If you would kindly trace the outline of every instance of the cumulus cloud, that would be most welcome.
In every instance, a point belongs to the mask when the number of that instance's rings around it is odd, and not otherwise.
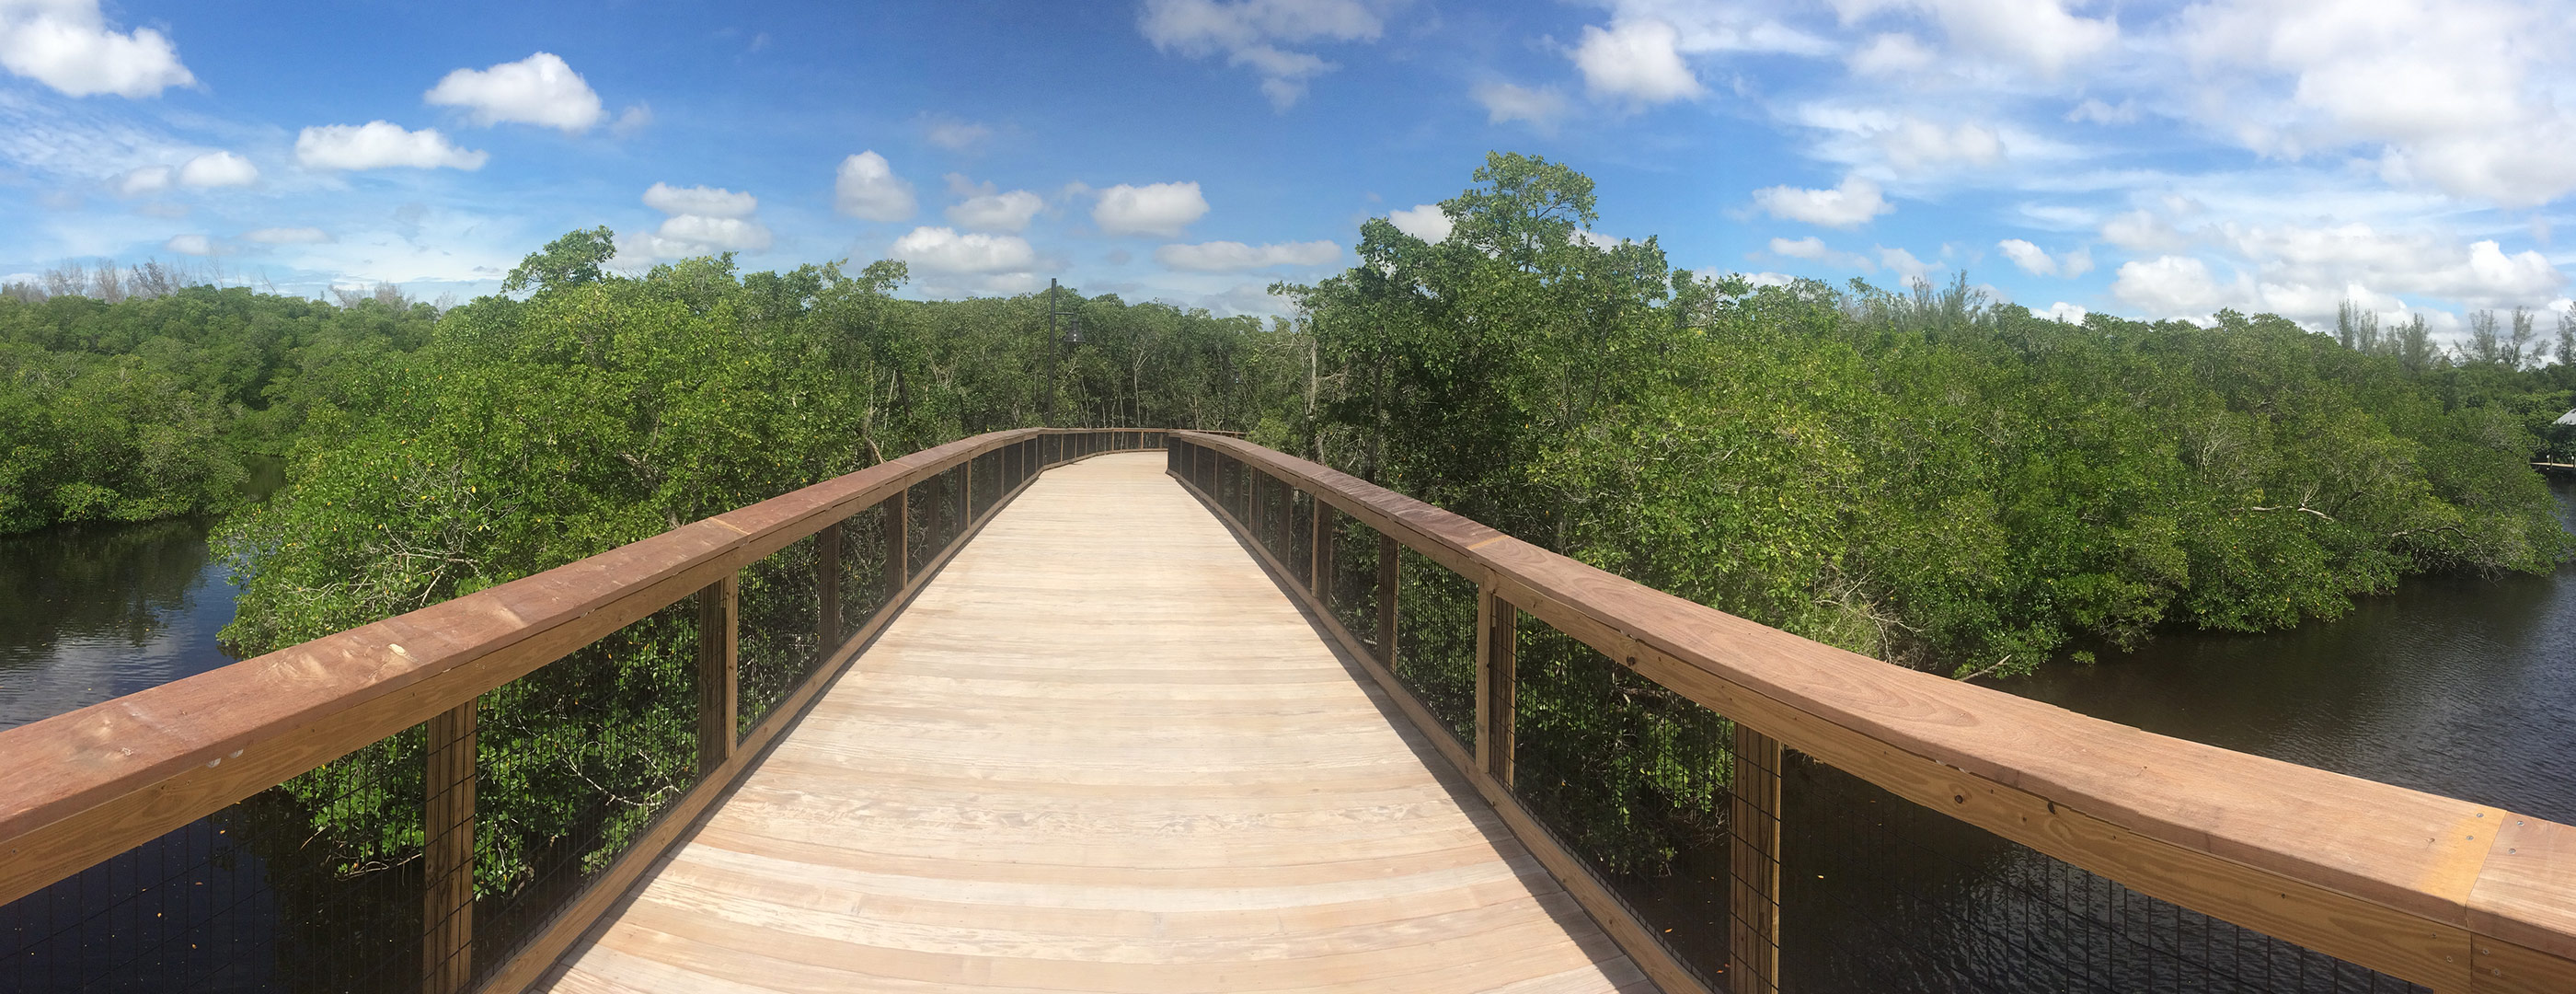
[[[1808,189],[1782,185],[1756,190],[1752,196],[1762,209],[1776,217],[1835,228],[1854,228],[1894,209],[1883,197],[1877,184],[1857,175],[1847,175],[1838,187],[1830,189]]]
[[[1892,248],[1881,246],[1878,250],[1878,260],[1880,265],[1896,273],[1908,282],[1924,279],[1928,273],[1936,269],[1943,268],[1943,264],[1921,260],[1909,251],[1902,248]]]
[[[1866,257],[1829,248],[1819,237],[1809,236],[1801,239],[1771,238],[1768,249],[1775,255],[1809,260],[1847,268],[1868,271],[1876,268]]]
[[[1027,273],[1036,265],[1036,253],[1025,239],[1017,236],[979,233],[959,233],[950,227],[916,227],[893,243],[888,255],[915,267],[938,275]]]
[[[1908,75],[1930,68],[1937,62],[1937,55],[1908,33],[1884,33],[1876,36],[1864,45],[1852,51],[1846,58],[1846,65],[1853,74],[1868,77],[1882,77]]]
[[[679,187],[657,182],[642,195],[643,204],[668,215],[655,231],[621,234],[618,255],[665,259],[695,257],[729,251],[762,252],[772,246],[772,233],[754,217],[758,200],[750,193],[703,186]]]
[[[313,244],[333,241],[330,235],[321,229],[313,227],[296,227],[292,228],[265,228],[249,231],[239,237],[245,241],[263,244]]]
[[[1153,255],[1157,261],[1172,269],[1202,272],[1230,272],[1285,266],[1318,266],[1340,258],[1341,250],[1336,243],[1325,240],[1257,245],[1231,241],[1219,241],[1196,244],[1168,244],[1157,249]]]
[[[1146,0],[1139,17],[1139,31],[1159,49],[1198,59],[1224,54],[1231,66],[1248,69],[1260,79],[1259,88],[1276,109],[1284,111],[1303,97],[1312,78],[1339,66],[1311,53],[1283,47],[1318,42],[1375,42],[1383,32],[1383,19],[1375,3],[1347,0]]]
[[[973,184],[960,174],[947,175],[951,191],[966,198],[944,210],[945,216],[956,226],[970,230],[1012,233],[1024,230],[1044,205],[1043,200],[1033,192],[1023,190],[997,191],[992,183]]]
[[[757,210],[757,200],[751,193],[701,186],[683,188],[657,182],[644,193],[643,200],[646,206],[669,215],[696,215],[718,218],[746,218]]]
[[[1557,123],[1566,114],[1567,102],[1564,96],[1552,87],[1529,88],[1510,83],[1492,82],[1477,86],[1473,91],[1474,98],[1487,109],[1489,123],[1498,124],[1521,120],[1542,133],[1552,133]]]
[[[411,131],[381,119],[364,125],[329,125],[303,128],[296,143],[297,160],[307,168],[349,170],[389,168],[452,168],[469,171],[479,169],[489,158],[485,151],[460,149],[435,129]]]
[[[460,68],[451,72],[423,96],[429,104],[466,108],[475,123],[487,126],[504,122],[530,123],[578,134],[597,124],[604,114],[601,98],[563,59],[550,53],[538,52],[521,61],[498,64],[482,70]]]
[[[208,236],[201,234],[181,234],[168,239],[163,246],[166,250],[184,255],[199,256],[207,256],[214,253],[215,247]]]
[[[916,212],[917,204],[911,185],[893,172],[887,159],[871,150],[849,156],[839,165],[835,187],[835,204],[838,211],[845,215],[883,223],[894,223],[908,219]]]
[[[2116,23],[2108,18],[2094,19],[2072,15],[2060,0],[1831,0],[1845,21],[1856,21],[1884,10],[1904,10],[1924,15],[1940,24],[1952,44],[1971,52],[2011,60],[2045,75],[2054,76],[2071,63],[2107,49],[2120,36]]]
[[[2053,304],[2040,315],[2061,322],[2071,324],[2082,324],[2089,313],[2088,308],[2061,301]]]
[[[1409,209],[1390,211],[1387,217],[1394,226],[1405,233],[1426,242],[1437,243],[1445,241],[1454,229],[1454,223],[1437,204],[1421,204]]]
[[[1092,217],[1102,231],[1109,234],[1176,236],[1188,225],[1206,214],[1209,208],[1196,181],[1137,185],[1122,184],[1101,190]]]
[[[1585,79],[1588,91],[1597,98],[1619,98],[1649,105],[1699,97],[1706,92],[1679,52],[1680,33],[1674,25],[1657,18],[1614,21],[1608,29],[1586,25],[1580,41],[1569,55]]]
[[[195,157],[181,166],[177,175],[178,181],[184,185],[200,188],[249,185],[257,181],[260,172],[248,159],[227,151],[218,151]]]
[[[2111,288],[2114,295],[2125,302],[2148,311],[2155,318],[2200,318],[2223,306],[2222,290],[2201,259],[2185,256],[2163,255],[2153,260],[2123,262]]]
[[[2075,277],[2089,271],[2094,267],[2089,249],[2081,247],[2054,257],[2033,243],[2022,239],[2007,239],[1998,243],[1998,247],[2012,263],[2024,271],[2034,275]]]
[[[144,27],[120,33],[106,23],[97,0],[0,0],[0,67],[72,97],[112,94],[129,98],[155,97],[168,87],[195,85],[196,79],[180,61],[173,43],[160,32]]]

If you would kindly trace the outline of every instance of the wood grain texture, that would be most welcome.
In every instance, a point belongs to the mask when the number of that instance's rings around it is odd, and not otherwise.
[[[1644,978],[1467,785],[1425,760],[1436,754],[1372,683],[1349,669],[1222,525],[1164,474],[1161,453],[1105,455],[1047,473],[989,522],[628,900],[549,980],[558,991],[799,990],[1645,990]]]
[[[1235,440],[1178,431],[1173,436],[1317,494],[1339,509],[1689,698],[1910,798],[2148,892],[2442,990],[2464,989],[2472,929],[2544,953],[2576,944],[2576,860],[2495,858],[2499,819],[2527,821],[2534,837],[2568,829],[2487,806],[2143,732],[1992,690],[1880,663],[1658,592],[1334,470]],[[2553,980],[2576,992],[2576,976]]]

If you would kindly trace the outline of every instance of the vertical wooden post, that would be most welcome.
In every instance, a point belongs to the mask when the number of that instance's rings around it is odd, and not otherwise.
[[[1392,536],[1381,533],[1379,537],[1377,575],[1377,643],[1381,663],[1392,673],[1398,660],[1396,650],[1400,556],[1400,546]]]
[[[817,531],[816,562],[816,583],[818,595],[817,659],[828,659],[840,646],[842,639],[839,582],[841,574],[841,544],[842,522],[836,522]]]
[[[1783,749],[1781,743],[1739,722],[1734,726],[1730,816],[1731,854],[1729,989],[1740,994],[1775,994],[1779,991],[1780,841]]]
[[[1515,717],[1517,608],[1494,593],[1490,587],[1480,591],[1477,684],[1478,724],[1476,739],[1478,765],[1507,789],[1513,784],[1514,727]]]
[[[698,754],[698,776],[704,780],[732,755],[736,740],[738,575],[730,575],[696,593],[699,628],[697,667],[699,689]]]
[[[962,478],[964,483],[961,504],[960,532],[977,519],[974,489],[974,468],[980,457],[970,456],[961,462]]]
[[[425,876],[423,994],[457,994],[467,989],[472,978],[472,937],[474,838],[478,727],[477,700],[470,699],[426,722]]]
[[[1311,542],[1309,556],[1309,590],[1323,606],[1327,615],[1332,614],[1332,597],[1335,587],[1331,561],[1333,547],[1330,530],[1334,523],[1334,509],[1319,497],[1310,493],[1313,515],[1313,525],[1310,532]]]
[[[911,488],[907,488],[885,503],[883,543],[886,551],[881,603],[889,608],[900,594],[909,578],[907,553],[908,535],[908,507]]]

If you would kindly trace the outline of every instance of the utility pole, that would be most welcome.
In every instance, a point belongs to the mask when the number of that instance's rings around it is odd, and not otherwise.
[[[1048,427],[1055,427],[1055,408],[1054,404],[1058,354],[1064,346],[1077,345],[1081,342],[1078,309],[1060,309],[1057,303],[1058,287],[1057,280],[1051,278],[1048,297],[1049,337],[1049,358],[1044,396],[1044,424]],[[1059,335],[1058,317],[1064,318],[1064,331]]]

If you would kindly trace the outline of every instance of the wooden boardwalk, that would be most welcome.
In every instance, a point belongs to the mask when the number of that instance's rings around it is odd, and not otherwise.
[[[548,977],[563,992],[1388,990],[1649,991],[1652,986],[1356,668],[1343,660],[1219,521],[1166,476],[1162,453],[1108,455],[1046,473],[977,535],[683,844],[649,873],[607,923]]]

